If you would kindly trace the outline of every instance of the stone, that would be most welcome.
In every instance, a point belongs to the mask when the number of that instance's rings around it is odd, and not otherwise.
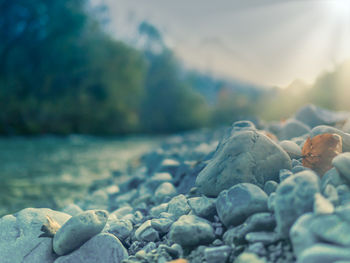
[[[324,190],[328,184],[336,187],[340,185],[345,184],[346,182],[340,175],[336,168],[333,167],[333,168],[329,170],[322,176],[321,181],[321,189]]]
[[[267,251],[264,244],[261,242],[255,242],[257,243],[252,243],[248,245],[247,252],[251,252],[257,254],[255,255],[262,256],[260,257],[266,256],[267,252]]]
[[[344,132],[336,128],[330,126],[322,125],[320,126],[318,126],[312,129],[310,133],[310,136],[313,137],[317,135],[327,133],[336,134],[342,137],[342,151],[345,152],[349,152],[350,150],[350,134]]]
[[[56,259],[54,263],[94,263],[99,262],[118,263],[122,263],[122,261],[128,257],[128,253],[119,240],[114,236],[110,234],[106,233],[102,233],[95,236],[82,245],[80,248],[65,256],[62,256]]]
[[[281,239],[280,235],[279,235],[275,232],[271,232],[261,231],[259,232],[251,232],[245,235],[245,238],[247,242],[251,243],[255,243],[260,242],[264,244],[265,245],[269,245],[275,243]]]
[[[74,216],[84,211],[77,205],[72,203],[73,204],[70,204],[63,208],[62,212],[63,212],[72,216]]]
[[[345,248],[328,244],[323,244],[319,243],[303,251],[303,252],[298,259],[298,263],[327,263],[346,260],[344,261],[350,261],[350,252],[349,248]]]
[[[266,136],[254,130],[246,130],[233,133],[229,138],[223,140],[212,158],[204,169],[197,175],[196,184],[200,192],[208,196],[217,196],[221,191],[229,188],[239,183],[251,183],[263,187],[265,182],[269,180],[278,180],[279,170],[284,168],[291,169],[291,160],[287,153],[278,145]]]
[[[315,216],[311,213],[306,213],[298,218],[291,228],[290,231],[290,235],[289,235],[293,246],[293,250],[297,258],[299,258],[302,252],[306,249],[313,246],[314,245],[318,242],[318,240],[314,234],[310,231],[310,226],[314,217]]]
[[[278,184],[277,182],[270,180],[266,182],[264,186],[264,192],[268,195],[269,195],[274,192],[276,191]]]
[[[333,185],[327,184],[323,191],[323,195],[334,205],[337,206],[339,203],[339,197],[336,189]]]
[[[290,176],[293,175],[293,174],[294,173],[289,170],[285,169],[281,169],[279,172],[279,181],[281,182],[283,181]]]
[[[133,208],[130,206],[124,206],[122,207],[121,207],[114,211],[109,215],[113,216],[117,217],[115,218],[121,219],[125,216],[129,214],[133,213]]]
[[[184,195],[180,194],[180,195],[173,197],[168,204],[168,213],[172,214],[176,217],[174,218],[179,218],[180,216],[188,214],[191,210],[190,206],[188,204],[187,199]]]
[[[168,218],[156,218],[151,220],[151,226],[160,233],[163,234],[168,233],[170,228],[174,221]]]
[[[313,234],[320,240],[330,243],[342,246],[350,247],[350,224],[347,222],[342,220],[338,215],[334,214],[329,214],[327,215],[321,215],[314,218],[313,219],[309,227]]]
[[[336,188],[339,199],[339,203],[342,205],[349,204],[350,202],[350,190],[349,186],[348,186],[344,184],[337,186]]]
[[[108,213],[103,210],[89,210],[84,212],[70,218],[56,233],[53,239],[53,248],[54,252],[58,255],[64,255],[69,253],[84,244],[87,240],[101,232],[106,224],[108,217]]]
[[[203,244],[208,244],[212,242],[215,238],[214,230],[208,221],[194,215],[182,215],[177,221],[173,223],[170,229],[169,235],[169,239],[174,242],[186,247],[191,246],[195,246]]]
[[[205,258],[207,263],[222,263],[226,262],[232,250],[232,248],[226,245],[223,246],[206,248],[204,251],[204,258]]]
[[[234,263],[265,263],[267,262],[263,259],[258,257],[256,254],[248,252],[245,252],[241,254],[235,259]]]
[[[172,183],[166,182],[159,185],[154,194],[154,198],[157,203],[162,203],[166,198],[170,198],[176,195],[177,192],[175,187],[174,187]]]
[[[19,263],[24,262],[28,263],[45,262],[51,263],[54,261],[55,257],[52,250],[52,238],[38,238],[42,233],[41,226],[47,222],[47,216],[48,216],[62,226],[71,216],[65,213],[45,208],[26,208],[12,215],[6,215],[0,218],[0,261],[3,263]]]
[[[310,132],[310,130],[311,130],[309,126],[298,120],[291,118],[293,119],[288,119],[283,125],[280,130],[278,135],[279,139],[284,140],[288,140],[297,137],[299,137]]]
[[[304,171],[289,177],[282,182],[280,184],[277,189],[276,194],[274,205],[277,223],[277,231],[284,237],[288,236],[290,228],[299,216],[305,213],[313,211],[314,199],[314,195],[320,192],[319,182],[319,178],[314,172],[310,171]]]
[[[150,215],[153,217],[159,217],[161,213],[166,212],[167,212],[168,208],[168,203],[163,203],[157,206],[155,206],[150,209]]]
[[[241,244],[245,243],[245,237],[249,232],[258,231],[273,231],[276,225],[276,222],[273,214],[269,213],[256,213],[251,216],[242,224],[238,226],[229,229],[225,233],[223,237],[225,244],[230,245],[234,245]]]
[[[274,212],[275,208],[275,200],[277,195],[276,192],[274,192],[270,194],[268,198],[267,204],[268,208],[268,211],[273,212]]]
[[[159,235],[157,231],[152,227],[151,220],[146,220],[135,232],[135,236],[138,241],[154,242],[159,240]]]
[[[227,227],[231,225],[236,225],[240,224],[244,222],[246,218],[255,213],[268,211],[267,206],[267,199],[268,197],[264,191],[257,186],[252,184],[246,183],[242,183],[234,186],[227,190],[222,191],[218,197],[216,202],[216,206],[219,218]]]
[[[342,153],[337,156],[333,159],[332,164],[343,177],[350,181],[350,152],[345,152],[347,153]]]
[[[319,193],[316,193],[314,197],[314,203],[313,210],[315,214],[331,214],[334,212],[334,208],[333,204]]]
[[[305,106],[298,110],[298,111],[295,115],[295,119],[296,119],[311,127],[312,128],[319,125],[333,125],[340,121],[345,121],[348,117],[348,113],[339,112],[335,112],[324,109],[321,108],[311,104]]]
[[[133,226],[130,220],[124,219],[114,219],[116,220],[108,221],[109,226],[107,230],[106,229],[107,232],[112,234],[118,238],[120,240],[124,241],[131,233],[133,229]]]
[[[194,214],[200,217],[207,219],[212,219],[216,213],[216,199],[212,198],[208,198],[204,196],[200,196],[202,197],[193,197],[188,199],[188,203],[192,210]]]

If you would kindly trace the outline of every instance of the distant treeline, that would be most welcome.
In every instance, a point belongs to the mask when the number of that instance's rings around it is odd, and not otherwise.
[[[166,47],[158,30],[146,22],[140,24],[139,33],[144,41],[144,48],[136,48],[116,40],[104,31],[96,13],[86,0],[18,0],[14,1],[0,0],[0,134],[38,134],[51,133],[62,134],[77,133],[100,134],[121,134],[141,132],[154,133],[164,133],[228,123],[243,117],[259,115],[270,117],[280,117],[288,110],[304,102],[303,98],[291,102],[290,96],[273,90],[265,91],[236,83],[218,81],[203,74],[185,71],[170,49]],[[314,100],[324,104],[329,101],[330,95],[333,100],[340,99],[344,105],[348,106],[347,100],[342,96],[335,97],[328,91],[328,84],[332,84],[332,76],[326,76],[318,80],[320,84]],[[335,108],[341,104],[324,105]]]

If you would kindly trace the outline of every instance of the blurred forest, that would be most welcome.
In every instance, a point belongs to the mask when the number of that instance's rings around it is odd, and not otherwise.
[[[267,89],[237,81],[218,80],[205,74],[186,70],[168,47],[164,44],[161,34],[154,26],[146,22],[139,24],[139,35],[144,41],[143,49],[117,40],[107,34],[87,0],[18,0],[12,1],[0,0],[0,134],[39,134],[50,133],[63,134],[76,133],[99,134],[154,133],[164,133],[228,123],[240,118],[252,116],[261,116],[267,118],[283,118],[308,101],[333,109],[350,109],[348,88],[349,90],[349,63],[341,65],[333,72],[326,73],[320,76],[311,88],[297,81],[285,89]]]

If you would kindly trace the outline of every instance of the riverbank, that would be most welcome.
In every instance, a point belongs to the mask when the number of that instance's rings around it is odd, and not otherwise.
[[[242,263],[323,262],[350,261],[349,247],[350,225],[350,191],[349,187],[350,171],[350,136],[349,113],[328,112],[308,104],[285,122],[263,123],[254,124],[248,121],[235,122],[230,128],[213,131],[204,130],[171,137],[154,150],[143,155],[138,164],[132,169],[95,182],[89,187],[89,193],[84,199],[71,204],[60,211],[30,208],[0,219],[0,254],[5,257],[5,262],[85,262],[124,262],[128,263],[199,262],[216,263],[229,262]]]

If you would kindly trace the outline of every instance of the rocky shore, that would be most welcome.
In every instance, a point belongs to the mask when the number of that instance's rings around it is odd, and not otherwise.
[[[242,263],[287,263],[292,262],[309,263],[350,262],[350,152],[350,114],[345,112],[331,112],[308,104],[286,121],[269,123],[235,122],[230,128],[192,132],[172,137],[156,149],[141,157],[138,164],[126,174],[115,172],[110,178],[95,182],[90,188],[90,193],[86,198],[57,211],[46,208],[26,208],[14,214],[0,218],[0,263],[53,263],[92,263],[96,262],[127,263],[181,263],[190,262],[223,263],[227,262]],[[340,151],[334,151],[327,170],[323,173],[321,168],[327,167],[321,158],[325,153],[316,156],[312,150],[318,145],[311,145],[311,154],[304,155],[306,141],[323,134],[329,134],[337,140]],[[312,169],[304,163],[306,156],[314,161]]]

